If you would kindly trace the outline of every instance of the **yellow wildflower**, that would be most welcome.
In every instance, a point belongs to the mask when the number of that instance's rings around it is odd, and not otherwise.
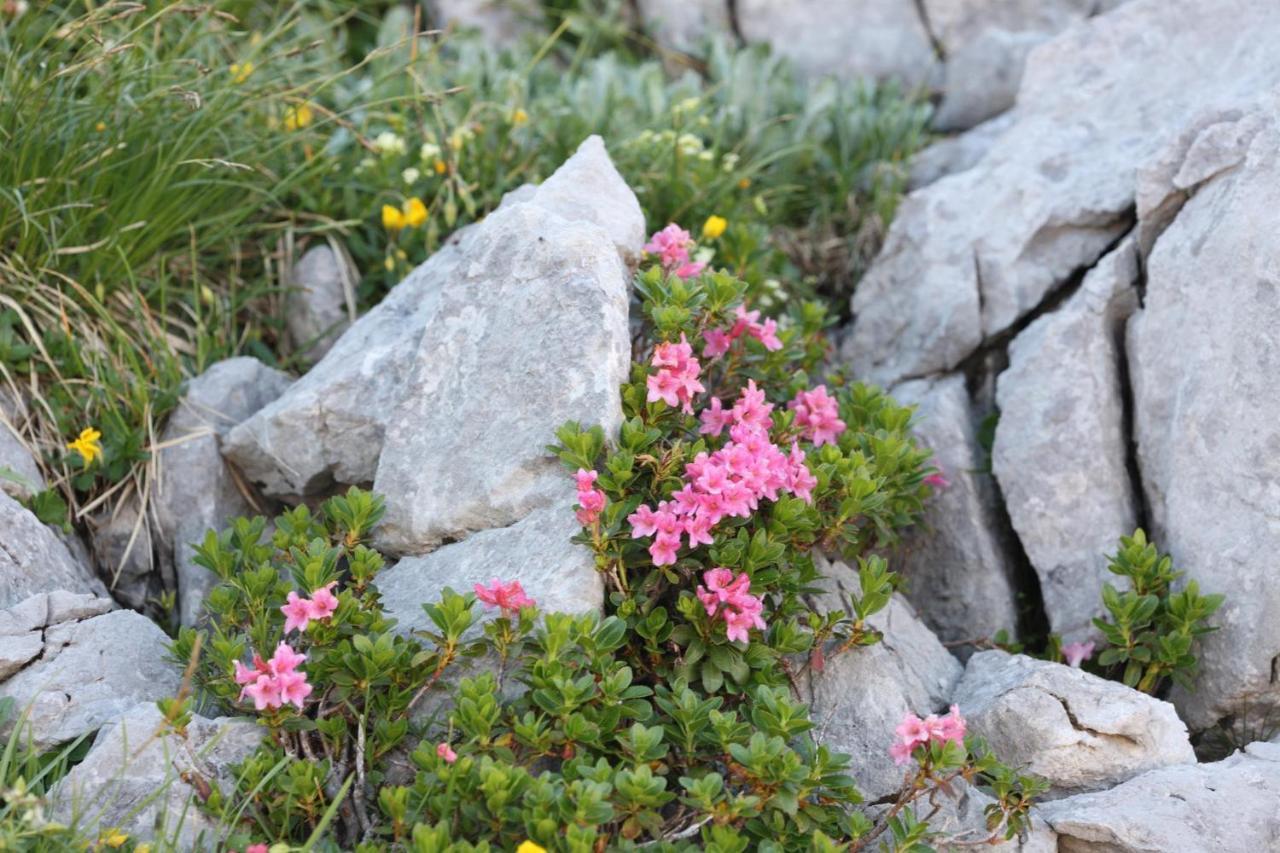
[[[751,179],[744,177],[739,180],[738,185],[739,188],[745,190],[751,186]]]
[[[523,108],[517,108],[513,113],[511,117],[511,121],[514,126],[520,126],[526,124],[530,118],[528,114]]]
[[[384,260],[384,268],[389,272],[395,270],[395,261],[389,254]]]
[[[86,468],[93,463],[96,458],[101,455],[103,451],[100,443],[101,433],[93,427],[87,427],[82,431],[77,439],[67,445],[67,449],[76,451],[82,457],[83,463]]]
[[[144,843],[137,845],[134,849],[134,853],[152,853],[153,848],[151,843]]]
[[[421,226],[427,219],[427,208],[419,197],[411,197],[404,202],[403,207],[403,218],[405,223],[408,227],[415,228]]]
[[[702,230],[702,234],[704,238],[713,240],[721,236],[726,229],[728,223],[726,219],[717,215],[711,215],[705,220]]]
[[[305,127],[311,123],[313,119],[313,112],[308,104],[304,103],[295,107],[291,107],[286,111],[284,119],[284,128],[289,131],[294,131]]]
[[[440,159],[436,159],[433,165],[434,171],[439,175],[445,174],[447,168],[445,162]]]
[[[397,231],[403,228],[406,224],[405,217],[401,210],[391,205],[384,204],[381,209],[381,215],[383,227],[390,231]]]
[[[104,122],[98,121],[95,126],[95,130],[99,132],[105,131],[107,126]]]
[[[532,841],[526,840],[519,845],[516,849],[516,853],[546,853],[546,849]]]
[[[118,848],[124,845],[127,841],[129,836],[118,829],[113,828],[103,832],[99,839],[101,844],[113,848]]]
[[[250,77],[254,70],[254,64],[247,61],[243,63],[232,63],[229,68],[233,83],[238,84],[242,84]]]

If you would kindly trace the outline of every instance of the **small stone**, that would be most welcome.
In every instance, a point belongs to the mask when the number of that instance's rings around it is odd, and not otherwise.
[[[1002,762],[1042,777],[1051,783],[1050,797],[1108,788],[1148,770],[1171,765],[1196,763],[1186,728],[1170,704],[1127,687],[1065,665],[994,650],[972,655],[953,696],[972,733],[983,737]]]
[[[185,729],[185,736],[174,732],[154,704],[138,704],[100,731],[89,753],[58,784],[51,796],[53,818],[65,823],[79,817],[77,828],[92,838],[109,829],[121,832],[137,842],[163,838],[182,850],[203,849],[214,841],[220,826],[202,810],[198,789],[216,784],[225,792],[231,792],[235,781],[234,766],[250,757],[264,738],[265,730],[250,719],[192,717]]]
[[[309,249],[293,267],[291,285],[286,297],[286,324],[293,346],[301,351],[308,361],[314,361],[323,356],[352,321],[351,311],[354,306],[354,290],[359,278],[345,253],[336,252],[330,244],[322,244]]]
[[[89,567],[77,561],[57,535],[11,497],[0,491],[0,607],[9,608],[35,594],[59,589],[105,596],[107,591]]]

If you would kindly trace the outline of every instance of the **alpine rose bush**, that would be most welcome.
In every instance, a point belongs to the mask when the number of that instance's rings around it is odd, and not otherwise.
[[[826,315],[817,304],[797,305],[785,318],[766,318],[744,305],[745,283],[690,259],[697,246],[684,229],[670,224],[649,241],[653,262],[636,276],[647,322],[622,397],[625,420],[617,437],[566,423],[553,446],[576,487],[580,545],[590,550],[607,589],[605,612],[573,616],[538,611],[540,592],[506,576],[422,604],[429,629],[404,633],[384,613],[375,581],[384,559],[364,544],[383,512],[381,499],[355,488],[324,503],[316,514],[302,506],[279,517],[268,541],[265,520],[238,520],[229,531],[206,536],[198,560],[222,581],[207,597],[208,627],[182,630],[171,651],[176,660],[194,660],[202,698],[258,718],[271,735],[237,770],[235,791],[212,788],[200,807],[220,820],[219,849],[281,844],[371,851],[602,850],[864,850],[891,834],[894,849],[918,849],[936,836],[912,805],[947,794],[956,778],[987,788],[994,798],[987,819],[992,841],[1022,832],[1035,783],[1002,766],[967,735],[959,714],[908,718],[898,730],[895,760],[917,759],[889,812],[865,813],[848,768],[866,757],[837,755],[816,741],[800,685],[823,661],[881,641],[866,619],[889,604],[898,579],[879,555],[923,510],[931,457],[910,436],[911,410],[836,373],[810,381],[827,354]],[[820,550],[856,562],[861,585],[835,613],[815,612],[805,596],[821,578],[813,556]]]

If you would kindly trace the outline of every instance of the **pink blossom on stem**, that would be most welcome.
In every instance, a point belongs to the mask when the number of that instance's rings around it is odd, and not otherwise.
[[[269,847],[264,842],[247,846],[245,852],[246,853],[269,853]]]
[[[338,582],[334,581],[316,590],[312,594],[310,604],[310,616],[312,620],[320,621],[331,617],[339,605],[339,601],[332,591]]]
[[[932,740],[939,742],[954,742],[962,744],[966,733],[967,724],[959,712],[958,706],[953,704],[948,714],[942,717],[931,715],[927,718],[926,723]]]
[[[935,488],[940,489],[949,487],[950,483],[945,474],[939,462],[934,458],[929,464],[936,469],[933,473],[925,477],[923,482]]]
[[[1079,668],[1082,662],[1091,658],[1095,648],[1095,643],[1091,641],[1089,642],[1075,642],[1063,645],[1061,649],[1062,654],[1068,665],[1074,668]]]
[[[516,612],[522,608],[535,606],[535,602],[526,595],[519,581],[515,580],[504,583],[497,579],[492,579],[487,586],[476,584],[473,588],[478,599],[489,607],[498,607],[505,613]]]
[[[732,411],[724,409],[719,397],[710,397],[709,406],[702,411],[699,416],[701,423],[699,433],[718,437],[724,429],[732,423],[733,419]]]
[[[255,654],[253,670],[246,667],[240,661],[235,661],[235,681],[243,686],[240,698],[251,697],[257,711],[278,708],[289,702],[302,711],[305,699],[312,691],[312,686],[307,683],[305,673],[297,671],[297,667],[306,660],[306,656],[296,652],[287,644],[281,641],[270,661],[264,661]]]
[[[896,739],[888,751],[896,764],[901,765],[909,761],[917,747],[933,742],[937,743],[952,742],[962,744],[966,733],[967,724],[956,705],[952,705],[948,715],[941,717],[931,715],[924,720],[909,712],[895,730]]]
[[[605,494],[600,490],[595,488],[594,484],[598,476],[598,472],[579,469],[575,476],[579,508],[575,513],[578,519],[584,526],[594,524],[607,502]]]
[[[296,591],[290,591],[287,596],[287,603],[280,608],[286,619],[284,629],[286,635],[294,630],[304,631],[310,622],[312,610],[310,601],[299,596]]]
[[[679,407],[687,414],[693,414],[691,402],[695,394],[705,391],[704,387],[698,380],[702,368],[683,334],[679,342],[662,342],[655,347],[651,363],[659,370],[647,377],[646,386],[648,390],[647,401],[651,403],[661,400],[673,408]]]
[[[690,260],[690,249],[694,247],[695,242],[687,231],[672,223],[652,235],[649,242],[643,247],[644,251],[657,255],[664,269],[682,278],[688,278],[702,272],[706,265],[702,262]]]
[[[730,641],[748,642],[750,628],[766,629],[766,624],[762,618],[763,606],[761,600],[749,592],[750,578],[745,572],[737,575],[727,568],[719,567],[704,572],[703,580],[705,585],[698,585],[696,594],[710,618],[722,618],[726,625],[726,635]]]
[[[825,385],[819,385],[809,391],[800,391],[787,407],[796,413],[795,423],[804,430],[803,435],[817,446],[825,444],[835,444],[839,435],[845,431],[846,425],[839,417],[837,400],[829,396]]]
[[[777,334],[777,322],[769,317],[760,322],[760,314],[759,310],[747,311],[745,306],[739,305],[735,311],[735,323],[728,329],[710,329],[704,332],[704,355],[709,358],[719,357],[727,352],[734,341],[745,335],[760,341],[767,351],[775,351],[782,348],[782,343]]]
[[[436,754],[448,764],[454,763],[457,759],[457,754],[447,742],[440,742],[436,748]]]

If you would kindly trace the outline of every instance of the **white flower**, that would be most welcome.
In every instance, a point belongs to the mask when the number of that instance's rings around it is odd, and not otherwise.
[[[701,139],[691,134],[684,133],[679,136],[677,142],[677,146],[681,153],[687,156],[692,156],[700,153],[703,149],[703,143]]]
[[[384,156],[399,155],[403,155],[406,151],[406,145],[404,139],[395,133],[388,131],[384,131],[377,136],[373,142],[374,148]]]
[[[403,182],[407,185],[411,185],[417,182],[421,175],[420,171],[416,168],[410,167],[403,170],[401,175]]]
[[[441,152],[440,146],[430,141],[422,143],[419,153],[420,160],[424,163],[432,163],[440,156]]]

